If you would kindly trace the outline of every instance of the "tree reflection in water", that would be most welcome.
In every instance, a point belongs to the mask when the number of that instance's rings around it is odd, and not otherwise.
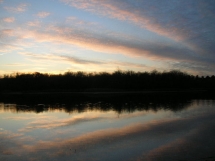
[[[15,112],[27,112],[31,111],[37,113],[48,111],[51,111],[56,109],[63,110],[66,112],[71,113],[74,111],[83,112],[87,110],[91,110],[110,111],[110,110],[115,111],[120,114],[120,113],[127,112],[131,113],[135,111],[141,111],[145,110],[146,111],[151,110],[156,111],[160,109],[164,109],[168,110],[175,111],[181,110],[190,106],[193,99],[200,99],[198,98],[206,99],[211,97],[211,95],[201,95],[189,93],[177,93],[165,92],[167,93],[135,94],[128,94],[110,95],[112,94],[106,95],[94,94],[88,95],[80,94],[76,94],[78,95],[62,93],[64,94],[35,94],[11,95],[8,97],[1,97],[0,101],[4,102],[4,110],[11,110],[12,107]]]
[[[77,95],[71,94],[44,94],[27,94],[12,96],[0,97],[0,115],[0,160],[102,160],[172,160],[193,160],[214,159],[214,150],[215,141],[214,137],[215,133],[214,127],[215,123],[215,100],[213,95],[185,93],[177,93],[165,92],[167,93],[147,94],[120,94],[116,95],[108,94],[99,95],[97,94],[85,95],[81,94]],[[116,113],[121,116],[118,119]]]

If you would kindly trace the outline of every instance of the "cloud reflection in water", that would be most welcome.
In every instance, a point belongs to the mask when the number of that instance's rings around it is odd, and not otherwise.
[[[161,109],[156,112],[151,110],[145,111],[136,111],[132,113],[122,113],[118,119],[116,112],[112,111],[107,112],[97,111],[86,111],[82,113],[73,113],[69,115],[65,113],[42,113],[42,120],[35,117],[31,120],[29,120],[18,129],[18,133],[2,130],[0,132],[1,141],[0,142],[0,159],[7,160],[11,160],[15,157],[18,159],[30,158],[27,160],[87,160],[121,160],[169,160],[182,159],[193,160],[201,158],[213,157],[213,151],[215,143],[214,136],[215,132],[214,128],[215,122],[214,113],[215,115],[214,101],[193,101],[189,108],[177,112],[173,112]],[[7,116],[8,120],[13,116]],[[22,121],[27,120],[19,119]],[[25,115],[21,117],[27,117]],[[20,121],[18,119],[14,121]]]

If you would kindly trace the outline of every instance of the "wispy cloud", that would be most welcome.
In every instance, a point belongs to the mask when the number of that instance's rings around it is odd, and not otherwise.
[[[61,63],[63,61],[69,63],[85,64],[101,64],[104,62],[94,61],[82,59],[75,57],[62,55],[50,54],[39,54],[24,52],[19,52],[19,54],[24,55],[31,58],[40,60],[41,62],[41,60],[48,61],[46,60],[51,61],[55,61],[59,62],[60,59]]]
[[[123,40],[119,38],[115,37],[101,36],[94,33],[93,34],[89,32],[76,30],[77,29],[53,27],[55,28],[49,28],[46,33],[42,32],[38,32],[26,31],[24,36],[27,38],[32,38],[40,42],[52,42],[65,43],[74,45],[95,51],[106,53],[117,53],[126,54],[132,56],[145,56],[143,55],[153,58],[160,57],[160,53],[151,52],[150,50],[156,50],[156,46],[158,49],[164,50],[163,54],[165,51],[162,45],[157,44],[150,44],[152,45],[146,44],[146,45],[136,42],[131,42],[127,40]],[[166,45],[165,48],[169,48]],[[166,55],[162,55],[163,57]],[[170,54],[169,52],[166,53]],[[171,46],[170,49],[172,48]]]
[[[81,64],[104,64],[104,62],[100,61],[86,60],[74,57],[70,56],[65,56],[64,55],[60,56],[62,59],[70,62]]]
[[[93,13],[111,18],[117,19],[123,21],[130,22],[142,28],[144,28],[158,34],[173,39],[171,40],[179,41],[192,50],[194,50],[196,55],[201,55],[201,53],[207,54],[213,60],[214,54],[213,55],[214,48],[213,41],[210,37],[211,34],[215,36],[214,33],[215,23],[213,13],[213,7],[208,7],[214,4],[214,1],[201,2],[191,1],[183,3],[176,3],[172,1],[170,2],[166,0],[162,1],[140,1],[133,3],[129,1],[123,1],[121,0],[117,1],[109,0],[105,1],[93,0],[83,0],[79,1],[69,0],[61,0],[70,5],[79,9],[85,10]],[[181,11],[183,7],[184,12]]]
[[[24,25],[20,25],[18,16],[14,18],[9,16],[3,20],[5,26],[10,25],[6,23],[14,22],[13,25],[18,25],[17,28],[8,27],[1,31],[1,41],[11,45],[24,44],[28,42],[32,42],[36,44],[50,43],[53,47],[57,44],[63,46],[70,46],[70,49],[75,48],[81,49],[103,55],[112,54],[125,55],[127,60],[130,58],[135,59],[139,58],[143,60],[158,62],[162,62],[170,67],[184,69],[207,71],[211,72],[214,67],[215,58],[214,53],[215,48],[214,43],[215,32],[214,9],[214,1],[210,0],[206,1],[192,0],[184,2],[178,2],[165,0],[161,1],[157,0],[151,1],[141,1],[107,0],[103,1],[97,0],[59,0],[71,7],[71,11],[75,7],[75,11],[80,10],[85,18],[77,14],[76,17],[71,14],[62,14],[63,17],[57,18],[55,22],[47,18],[51,18],[50,13],[43,9],[38,10],[31,15],[36,16],[36,20],[32,19],[27,19]],[[89,60],[82,59],[77,56],[69,56],[68,52],[63,54],[60,60],[82,64],[104,64],[104,60],[93,59]],[[6,10],[17,13],[26,11],[28,4],[21,4],[17,6],[11,6],[5,7]],[[131,33],[123,33],[124,29],[118,33],[119,27],[115,28],[116,22],[122,26],[126,26],[125,30]],[[9,48],[4,47],[1,51],[9,50]],[[136,29],[140,32],[139,36],[134,30]],[[94,13],[88,16],[86,12]],[[110,22],[106,28],[105,22]],[[141,67],[143,65],[139,64],[137,66]],[[192,64],[192,66],[186,65],[187,64]],[[30,45],[28,49],[30,52]],[[132,67],[134,64],[130,64]]]
[[[91,60],[83,59],[76,57],[64,55],[48,54],[39,54],[23,52],[19,52],[19,54],[23,55],[32,59],[33,60],[39,59],[37,60],[42,61],[52,61],[59,62],[59,60],[70,64],[74,64],[87,65],[85,64],[92,65],[110,65],[116,67],[114,66],[123,67],[132,67],[143,68],[148,67],[144,64],[141,64],[128,62],[112,61],[95,61]],[[18,64],[7,64],[10,65],[20,65]]]
[[[148,3],[144,3],[145,7],[141,6],[144,5],[140,2],[139,6],[134,6],[130,3],[126,1],[121,1],[123,0],[117,1],[109,0],[105,1],[93,0],[83,0],[79,1],[69,0],[60,0],[66,3],[79,9],[82,9],[96,14],[105,16],[123,21],[129,21],[143,28],[147,28],[149,30],[164,36],[171,36],[172,38],[171,34],[173,34],[174,29],[172,29],[168,31],[160,25],[157,23],[155,23],[156,17],[148,17],[148,12],[145,10],[152,7],[150,7],[150,2]],[[178,38],[182,37],[180,35],[173,35],[175,39],[176,37],[174,36],[177,36]],[[147,13],[146,16],[142,13]]]
[[[95,33],[88,32],[86,31],[78,30],[71,28],[52,27],[47,29],[48,32],[26,31],[24,36],[27,38],[32,38],[40,42],[55,42],[76,45],[83,48],[88,49],[99,52],[106,53],[118,53],[127,55],[133,57],[137,56],[144,57],[148,59],[157,60],[171,60],[199,62],[204,61],[208,63],[207,61],[197,55],[195,55],[193,51],[189,49],[185,46],[175,43],[170,43],[172,44],[167,43],[147,42],[141,41],[137,39],[137,41],[133,40],[125,39],[122,37],[118,37],[103,35],[102,36]]]
[[[112,61],[114,62],[110,62],[108,63],[119,67],[119,66],[122,67],[120,66],[127,67],[135,67],[142,68],[149,67],[144,64],[133,63],[127,62],[122,62]]]
[[[174,69],[186,71],[189,73],[193,72],[191,73],[198,75],[210,75],[210,73],[213,73],[214,69],[215,66],[214,66],[212,62],[211,61],[211,65],[207,65],[200,63],[195,63],[183,62],[179,62],[171,61],[173,62],[168,62],[169,66],[172,69]]]
[[[41,24],[39,20],[35,20],[35,21],[28,22],[27,25],[30,26],[35,27],[39,27]]]
[[[50,15],[50,13],[48,12],[43,12],[45,11],[37,13],[37,16],[41,18],[44,18]]]
[[[13,17],[6,17],[8,18],[4,18],[3,21],[9,23],[11,23],[15,21],[15,18]]]
[[[17,31],[13,29],[3,29],[1,30],[0,31],[0,52],[5,53],[3,54],[7,54],[11,52],[11,51],[15,51],[22,50],[24,46],[28,45],[29,47],[29,43],[28,42],[24,43],[21,43],[21,42],[23,39],[21,34],[17,33]]]
[[[23,3],[24,4],[19,4],[18,6],[12,7],[7,7],[7,6],[3,8],[10,12],[18,12],[16,13],[21,12],[25,12],[27,9],[28,5]]]
[[[90,29],[89,28],[93,29],[93,28],[97,29],[97,33],[98,32],[98,28],[100,28],[99,24],[95,22],[83,20],[78,18],[79,17],[72,16],[70,16],[66,18],[66,20],[67,26],[71,26],[70,25],[74,26],[78,26],[80,28],[86,28]]]
[[[14,30],[12,29],[2,29],[4,30],[0,30],[0,36],[3,37],[9,37],[14,35]]]
[[[22,45],[14,45],[6,43],[0,43],[0,49],[1,55],[4,55],[9,53],[13,51],[16,51],[24,49],[20,46]],[[4,35],[0,38],[5,38],[3,37]]]
[[[21,66],[27,66],[27,64],[16,63],[12,63],[10,64],[6,64],[3,66],[18,66],[16,67]]]
[[[45,30],[42,23],[37,30],[18,30],[15,32],[19,35],[15,36],[24,40],[27,39],[31,39],[39,43],[45,42],[63,44],[71,44],[85,49],[108,54],[117,53],[126,55],[133,58],[141,57],[149,60],[169,62],[170,61],[174,61],[190,63],[197,64],[201,66],[205,66],[205,70],[207,68],[209,63],[211,68],[214,66],[213,59],[205,57],[200,55],[196,55],[195,52],[186,47],[179,43],[171,42],[149,42],[143,41],[135,37],[131,38],[123,36],[124,35],[114,34],[115,33],[109,35],[97,33],[93,31],[87,30],[83,30],[75,28],[69,27],[46,26]],[[61,55],[60,60],[71,62],[75,62],[81,64],[102,64],[103,62],[92,60],[82,60],[76,57]],[[14,36],[14,31],[9,29],[2,31],[3,35],[8,36]],[[56,60],[59,58],[48,57],[44,54],[43,58],[47,57],[47,58],[51,60],[55,59]],[[35,54],[34,57],[38,57]]]

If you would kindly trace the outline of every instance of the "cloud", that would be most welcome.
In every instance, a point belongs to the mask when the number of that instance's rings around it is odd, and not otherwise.
[[[14,7],[5,7],[3,8],[10,12],[14,12],[18,13],[21,12],[25,12],[27,9],[28,5],[23,3],[24,4],[19,4],[18,6]]]
[[[153,1],[139,1],[135,2],[118,0],[119,1],[109,0],[105,1],[93,0],[83,0],[79,1],[69,0],[62,0],[63,2],[79,9],[85,10],[93,13],[99,15],[131,23],[160,35],[167,37],[175,41],[179,42],[188,49],[184,54],[182,49],[181,53],[174,54],[174,56],[194,55],[194,54],[202,60],[202,55],[207,55],[208,59],[215,61],[214,50],[215,50],[214,43],[215,29],[214,10],[215,2],[212,0],[207,1],[194,0],[183,2],[177,2],[173,1],[169,2],[168,0],[161,1],[157,0]],[[194,52],[190,54],[189,50]],[[175,51],[177,52],[177,48]]]
[[[169,30],[167,33],[166,29],[164,29],[157,23],[155,23],[156,17],[151,17],[153,16],[147,17],[149,11],[147,12],[148,8],[152,7],[150,3],[151,2],[144,2],[143,4],[140,2],[139,6],[134,6],[133,4],[126,1],[118,0],[120,1],[106,0],[108,1],[90,0],[83,0],[79,1],[69,0],[60,0],[63,2],[79,9],[82,9],[100,15],[105,16],[123,21],[128,21],[133,23],[142,28],[145,28],[156,33],[169,37],[175,29]],[[181,36],[177,34],[178,38]]]
[[[49,28],[47,32],[38,32],[26,31],[24,36],[26,37],[24,38],[32,38],[40,42],[54,42],[70,44],[86,48],[84,49],[89,49],[94,51],[106,53],[115,53],[126,54],[132,56],[148,56],[148,58],[153,58],[159,57],[160,59],[160,52],[161,52],[165,53],[166,49],[168,49],[168,46],[164,46],[157,44],[145,44],[145,45],[138,42],[132,42],[127,39],[125,40],[118,37],[101,36],[96,34],[97,33],[92,33],[85,31],[80,31],[75,29],[67,28],[51,27],[53,28]],[[161,50],[159,53],[152,52],[149,50],[153,50],[156,51],[156,47]],[[169,47],[172,52],[172,48],[171,46]],[[165,54],[161,56],[165,57]],[[168,51],[166,52],[170,54]],[[179,57],[178,55],[175,56]]]
[[[52,60],[56,61],[59,60],[60,57],[52,54],[37,54],[29,52],[19,52],[19,54],[29,57],[32,57],[33,59],[46,60]]]
[[[211,65],[205,65],[201,63],[197,63],[181,62],[177,62],[171,61],[173,62],[168,62],[169,66],[172,69],[176,69],[183,70],[189,73],[190,72],[194,73],[192,74],[201,75],[210,75],[210,73],[213,73],[214,69],[215,66],[214,66],[212,62],[211,61]],[[210,62],[210,60],[207,61]]]
[[[79,1],[69,0],[60,0],[63,2],[79,9],[82,9],[100,15],[124,21],[129,21],[133,23],[142,28],[145,28],[156,33],[169,37],[175,40],[185,39],[189,36],[199,35],[193,27],[193,25],[198,25],[196,29],[198,30],[205,26],[205,20],[202,14],[207,17],[206,13],[199,14],[196,12],[202,12],[209,8],[208,14],[212,14],[213,7],[207,8],[215,2],[211,0],[204,2],[193,0],[186,2],[182,3],[170,2],[167,0],[162,1],[157,0],[153,1],[145,1],[133,2],[121,0],[116,1],[112,0],[103,1],[97,0],[83,0]],[[180,10],[184,7],[184,13]],[[198,8],[201,4],[201,10]],[[210,19],[209,19],[210,22],[215,23]],[[211,28],[214,24],[210,24]],[[199,22],[199,24],[195,23]]]
[[[82,59],[75,57],[63,55],[49,54],[38,54],[26,52],[19,52],[19,54],[29,57],[31,57],[33,59],[37,59],[41,61],[41,60],[48,61],[46,60],[51,61],[55,61],[59,62],[59,60],[62,61],[70,63],[85,64],[101,64],[104,62],[94,61]]]
[[[12,51],[17,51],[23,49],[24,46],[29,46],[29,43],[28,42],[24,43],[21,43],[21,42],[23,39],[21,34],[17,33],[17,31],[13,29],[4,29],[0,30],[0,52],[5,53],[3,54],[7,54],[11,52]]]
[[[27,23],[28,26],[37,27],[39,27],[41,25],[40,21],[36,20],[37,21],[32,21]]]
[[[81,28],[85,28],[85,29],[89,28],[87,29],[91,28],[91,29],[95,28],[96,31],[99,32],[98,29],[98,28],[102,28],[101,27],[97,22],[88,21],[79,19],[79,18],[74,16],[70,16],[66,18],[66,22],[69,27],[71,25],[74,26]],[[104,32],[104,29],[103,30]]]
[[[12,63],[10,64],[6,64],[3,66],[18,66],[16,67],[21,66],[27,66],[27,64],[16,63]]]
[[[109,64],[113,64],[119,66],[121,66],[132,67],[130,66],[135,67],[141,68],[145,67],[149,67],[144,64],[133,63],[127,62],[122,62],[112,61],[114,62],[110,62]]]
[[[0,3],[3,3],[4,1],[5,0],[0,0]]]
[[[127,55],[133,57],[144,57],[148,59],[161,61],[162,60],[168,61],[169,60],[177,60],[179,61],[209,63],[213,64],[213,61],[210,59],[204,58],[197,55],[187,47],[180,44],[175,43],[147,42],[136,39],[137,41],[129,39],[124,39],[122,35],[122,37],[117,37],[105,35],[100,35],[96,33],[92,33],[85,30],[84,31],[71,28],[53,27],[48,28],[47,32],[27,31],[25,33],[25,38],[32,38],[39,42],[54,42],[70,44],[74,45],[90,50],[98,52],[107,53],[118,53]]]
[[[62,58],[64,60],[75,63],[82,64],[103,64],[105,63],[100,61],[86,60],[74,57],[68,56],[62,56],[64,55],[60,56],[60,58]]]
[[[1,39],[3,37],[9,37],[14,36],[14,30],[10,29],[2,29],[4,30],[0,30],[0,35]]]
[[[8,18],[4,18],[3,21],[9,23],[11,23],[15,21],[15,18],[13,17],[6,17]]]
[[[37,16],[41,18],[44,18],[50,15],[50,13],[48,12],[39,12],[38,14],[37,12]]]
[[[126,35],[114,33],[110,33],[106,32],[102,33],[89,30],[84,30],[72,27],[61,27],[50,25],[44,27],[44,23],[37,26],[38,30],[31,30],[23,28],[22,30],[18,29],[16,31],[9,29],[2,30],[0,34],[4,37],[14,36],[21,40],[30,39],[38,43],[47,42],[57,44],[69,44],[77,46],[84,49],[102,53],[113,54],[122,54],[134,58],[138,58],[138,57],[150,60],[162,62],[162,61],[167,63],[171,61],[181,62],[186,63],[191,63],[194,65],[204,67],[201,69],[207,69],[210,65],[210,69],[214,67],[214,58],[208,58],[203,55],[199,55],[182,44],[173,42],[159,42],[155,41],[153,42],[141,40],[136,37],[130,37]],[[60,60],[82,64],[104,64],[104,61],[82,60],[76,57],[69,57],[65,55],[61,55]],[[33,21],[31,24],[29,21],[28,25],[32,25],[32,27],[35,27]],[[50,59],[52,57],[47,57],[47,55],[42,56]],[[57,60],[59,58],[54,58],[52,54],[53,59]],[[39,24],[37,21],[35,25]],[[38,57],[35,54],[34,57]]]
[[[21,50],[22,49],[21,46],[8,44],[6,43],[7,44],[3,43],[0,42],[0,50],[1,54],[0,55],[4,55],[9,53],[13,51]]]
[[[62,62],[62,61],[66,62],[70,64],[73,63],[71,64],[88,65],[97,65],[101,67],[101,65],[110,65],[116,67],[114,66],[127,67],[133,67],[140,68],[147,67],[146,65],[142,64],[126,62],[112,61],[95,61],[91,60],[83,59],[76,57],[64,55],[48,54],[39,54],[23,52],[19,52],[19,54],[26,56],[32,59],[33,60],[45,61],[49,61]],[[20,65],[18,64],[6,64],[9,65]],[[24,65],[23,63],[22,65]]]
[[[18,31],[19,35],[23,39],[30,39],[40,43],[45,42],[72,45],[89,50],[101,53],[116,54],[122,54],[136,59],[138,56],[139,58],[167,63],[170,61],[175,61],[192,64],[204,70],[208,67],[213,68],[215,60],[214,52],[215,48],[213,39],[214,35],[215,25],[213,15],[213,1],[202,2],[198,0],[196,1],[192,0],[188,2],[170,2],[166,0],[161,1],[157,0],[151,1],[135,1],[111,0],[102,1],[96,0],[81,0],[77,1],[73,0],[60,0],[63,2],[73,7],[93,13],[94,15],[103,16],[106,18],[119,20],[125,24],[129,23],[137,26],[141,29],[146,29],[154,33],[154,35],[161,35],[165,37],[165,41],[161,41],[157,40],[153,41],[144,40],[137,37],[131,38],[127,35],[115,33],[109,30],[105,30],[100,28],[89,26],[91,22],[86,22],[75,17],[67,17],[65,25],[59,24],[51,25],[43,24],[39,21],[34,21],[26,23],[30,29],[26,31],[24,27]],[[51,14],[47,12],[40,12],[36,15],[42,18]],[[183,8],[184,6],[184,12],[181,12]],[[73,61],[79,61],[74,58]],[[193,70],[195,68],[189,68]]]
[[[133,63],[127,62],[111,61],[96,61],[86,60],[74,57],[68,56],[59,56],[62,58],[66,61],[72,62],[78,64],[87,64],[102,65],[108,65],[115,66],[126,67],[130,68],[128,67],[135,67],[140,68],[147,67],[147,66],[143,64]]]

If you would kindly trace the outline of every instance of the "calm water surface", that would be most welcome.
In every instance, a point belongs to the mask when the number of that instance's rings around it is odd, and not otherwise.
[[[103,160],[118,160],[147,160],[145,161],[156,160],[215,160],[215,100],[198,100],[189,100],[173,103],[166,102],[158,103],[150,102],[146,103],[138,102],[122,102],[114,104],[105,102],[81,102],[72,105],[62,104],[13,104],[4,102],[0,103],[0,160],[27,160],[31,161],[42,160]]]

